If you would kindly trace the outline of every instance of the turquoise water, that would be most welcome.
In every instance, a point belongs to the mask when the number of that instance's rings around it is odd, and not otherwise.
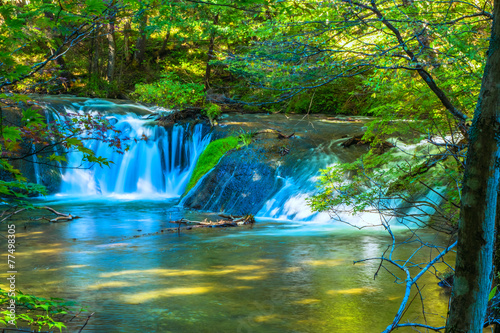
[[[44,297],[59,297],[78,302],[93,314],[83,332],[247,332],[264,333],[287,332],[380,332],[393,320],[403,296],[404,285],[394,283],[395,277],[382,269],[374,280],[380,261],[374,260],[353,265],[352,261],[381,256],[392,239],[381,229],[357,229],[330,221],[327,213],[313,214],[307,205],[307,197],[314,193],[317,170],[333,163],[352,161],[363,152],[359,146],[346,149],[339,146],[346,136],[361,131],[364,123],[340,123],[320,116],[306,120],[301,116],[267,115],[233,115],[222,118],[220,130],[278,128],[284,133],[296,132],[297,148],[291,150],[288,162],[294,173],[285,177],[276,171],[284,186],[261,206],[256,225],[235,228],[191,229],[176,233],[169,229],[178,226],[170,222],[184,217],[191,220],[216,220],[218,215],[191,211],[178,207],[178,198],[183,192],[196,161],[211,137],[207,129],[200,125],[191,129],[178,126],[167,130],[150,124],[150,118],[159,110],[113,101],[56,98],[47,105],[51,112],[103,113],[128,136],[139,139],[145,133],[149,140],[131,140],[131,150],[121,155],[97,143],[86,143],[99,154],[115,162],[110,168],[99,169],[89,167],[63,170],[60,194],[34,202],[49,205],[60,212],[81,217],[69,222],[51,223],[29,220],[47,212],[33,212],[24,216],[16,216],[16,287],[22,291]],[[429,273],[419,282],[425,299],[425,319],[419,297],[413,299],[402,320],[442,326],[449,296],[437,285],[438,279]],[[377,214],[365,214],[348,219],[353,225],[364,226],[380,221]],[[395,258],[409,258],[419,244],[411,243],[397,248]],[[84,313],[68,324],[69,332],[78,332],[88,315]],[[421,232],[422,241],[445,245],[445,241],[432,233]],[[42,170],[35,170],[37,182],[55,186]],[[422,250],[413,257],[414,262],[427,262],[431,253]],[[411,236],[405,227],[395,228],[398,239],[403,240]],[[70,155],[70,166],[80,166],[82,156]],[[0,287],[6,287],[7,273],[0,273]],[[0,237],[0,249],[7,249],[6,241]],[[7,251],[0,251],[3,262],[7,261]],[[394,274],[404,279],[400,272],[392,270]],[[408,328],[397,332],[415,332]],[[437,269],[445,271],[444,264]]]
[[[403,287],[394,283],[394,278],[384,271],[374,280],[379,261],[353,265],[353,260],[379,256],[385,249],[390,239],[384,231],[361,231],[333,223],[316,224],[303,222],[261,221],[250,227],[185,230],[179,234],[164,231],[173,225],[168,222],[183,216],[195,220],[215,217],[177,208],[176,201],[74,200],[66,198],[52,198],[46,202],[59,211],[82,217],[71,222],[47,224],[24,220],[18,220],[17,249],[18,289],[41,296],[60,297],[76,301],[95,313],[83,332],[380,332],[390,323],[403,296]],[[428,323],[442,324],[447,306],[447,295],[437,285],[438,279],[431,275],[424,277],[421,285],[425,298]],[[402,319],[423,321],[418,297]],[[408,245],[398,250],[397,256],[408,257],[415,247]],[[85,319],[85,315],[70,326],[70,331],[77,331]],[[439,242],[430,232],[423,240]],[[429,252],[420,254],[420,259],[425,262]],[[398,231],[398,237],[409,236],[403,231]],[[0,247],[7,246],[2,239]],[[409,329],[400,332],[414,332]]]

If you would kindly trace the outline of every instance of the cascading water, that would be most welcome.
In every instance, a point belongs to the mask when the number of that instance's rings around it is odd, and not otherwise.
[[[321,170],[338,163],[346,162],[339,158],[340,149],[344,149],[340,145],[345,139],[340,140],[334,140],[327,144],[321,144],[307,156],[302,156],[287,177],[278,176],[284,184],[278,192],[269,199],[258,213],[256,217],[282,220],[323,223],[332,221],[332,216],[325,212],[320,213],[312,211],[308,203],[309,198],[318,193],[317,180]],[[349,213],[349,206],[335,215],[333,219],[345,222],[353,226],[361,227],[370,226],[380,226],[382,218],[387,223],[404,226],[425,224],[432,215],[436,212],[435,207],[439,206],[443,199],[442,194],[446,188],[435,188],[418,197],[419,205],[408,207],[407,203],[400,199],[387,200],[379,202],[383,209],[394,213],[381,217],[380,210],[373,206],[373,212],[358,213],[354,215]],[[414,153],[417,149],[429,144],[425,141],[417,145],[406,145],[398,143],[399,148],[403,158],[407,156],[410,152]]]
[[[36,154],[33,154],[32,156],[33,162],[34,174],[36,182],[36,184],[41,184],[40,167],[38,162],[38,158]],[[36,151],[35,145],[33,143],[32,147],[33,151]]]
[[[308,202],[309,198],[318,193],[317,182],[321,170],[338,163],[346,162],[341,156],[341,151],[342,147],[338,147],[345,139],[333,140],[325,144],[321,144],[316,148],[304,155],[300,157],[287,176],[277,175],[281,178],[283,185],[279,191],[269,199],[256,215],[258,217],[262,219],[273,219],[277,220],[316,223],[322,224],[327,223],[331,223],[332,217],[326,212],[313,212]],[[373,225],[379,224],[377,214],[364,213],[366,214],[359,214],[355,217],[348,214],[342,214],[337,217],[354,225],[360,226]]]
[[[307,199],[316,193],[316,182],[320,170],[340,161],[334,153],[325,153],[323,144],[305,156],[302,157],[287,176],[281,176],[279,172],[277,176],[283,184],[281,188],[272,198],[267,201],[262,209],[257,213],[257,217],[264,218],[269,218],[282,220],[325,222],[331,220],[330,216],[326,213],[317,213],[312,211],[308,204]]]
[[[68,102],[48,103],[48,121],[63,121],[67,113],[97,113],[106,117],[127,141],[131,149],[121,154],[102,142],[94,140],[84,140],[86,147],[112,162],[109,167],[100,168],[86,163],[82,164],[82,153],[69,153],[66,168],[62,168],[62,184],[58,195],[83,198],[93,197],[135,199],[150,199],[180,197],[184,191],[197,160],[211,139],[206,127],[200,124],[190,127],[175,125],[167,129],[154,125],[150,118],[159,111],[139,105],[99,100],[73,100]],[[327,213],[317,213],[312,211],[308,204],[308,198],[317,193],[316,182],[321,170],[336,163],[351,162],[360,155],[362,149],[353,147],[346,149],[340,146],[346,136],[341,131],[349,133],[359,131],[360,125],[348,127],[343,123],[333,127],[336,136],[302,147],[298,145],[275,171],[264,163],[270,156],[262,155],[264,162],[252,157],[252,150],[241,149],[229,159],[223,158],[215,171],[216,175],[206,182],[200,181],[181,203],[182,206],[190,196],[199,195],[196,205],[187,203],[187,207],[204,210],[233,212],[239,208],[242,213],[253,212],[258,218],[304,222],[331,223],[331,216]],[[354,215],[342,214],[339,218],[357,226],[380,225],[380,215],[375,212]],[[430,203],[426,208],[425,214],[432,215],[432,205],[440,205],[439,193],[430,192],[421,199]],[[421,208],[409,208],[409,215],[418,215]],[[401,202],[387,202],[396,209],[401,209]],[[327,131],[332,133],[332,125],[328,123]],[[404,147],[406,151],[416,147]],[[316,122],[315,131],[321,124]],[[297,142],[306,139],[298,137]],[[226,176],[237,173],[234,177]],[[409,218],[406,223],[413,223]]]
[[[74,102],[70,105],[65,105],[62,111],[60,106],[57,111],[60,117],[64,118],[66,113],[77,113],[81,115],[88,113],[99,113],[107,118],[122,139],[126,139],[124,144],[129,145],[129,150],[121,154],[104,142],[95,140],[84,140],[85,146],[95,152],[97,156],[101,156],[112,162],[108,167],[99,167],[86,162],[82,164],[82,153],[69,153],[67,167],[63,170],[61,191],[58,195],[63,195],[83,197],[96,196],[127,198],[156,199],[162,197],[178,197],[183,193],[198,158],[210,140],[210,135],[202,124],[198,124],[190,128],[178,125],[166,129],[151,123],[150,117],[156,111],[138,105],[116,104],[108,101],[94,100],[89,100],[84,102]]]

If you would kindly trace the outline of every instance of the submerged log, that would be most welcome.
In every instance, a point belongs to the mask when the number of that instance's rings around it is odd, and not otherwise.
[[[277,134],[278,139],[287,139],[291,138],[295,136],[295,132],[291,133],[293,134],[287,135],[283,134],[281,131],[274,129],[265,129],[255,132],[254,135],[255,135],[267,133]]]
[[[326,120],[342,122],[361,122],[361,120],[359,119],[354,119],[350,117],[345,118],[333,117],[327,117]]]
[[[250,214],[233,219],[229,219],[230,215],[221,214],[228,217],[226,220],[210,221],[206,220],[202,221],[194,221],[183,218],[179,219],[181,220],[168,221],[173,224],[178,224],[178,227],[167,228],[151,233],[123,237],[120,239],[115,240],[111,240],[110,243],[116,243],[121,244],[120,242],[125,240],[130,239],[138,238],[148,236],[159,235],[169,233],[180,233],[181,230],[191,230],[197,228],[215,228],[236,227],[246,225],[253,225],[255,222],[254,216]],[[186,225],[182,228],[181,225]],[[141,229],[136,231],[142,231]]]
[[[198,221],[188,220],[184,218],[174,221],[170,221],[170,223],[179,224],[195,224],[195,227],[231,227],[250,224],[256,223],[253,215],[249,214],[244,216],[234,217],[230,215],[220,214],[220,216],[226,219],[224,220],[212,221],[206,220],[202,221]]]

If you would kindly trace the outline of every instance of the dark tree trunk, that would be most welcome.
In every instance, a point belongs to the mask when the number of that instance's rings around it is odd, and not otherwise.
[[[474,116],[473,122],[469,132],[469,145],[463,183],[458,239],[456,268],[449,315],[446,329],[446,333],[478,333],[482,331],[493,274],[493,256],[495,241],[494,234],[500,173],[500,105],[499,101],[500,93],[500,0],[494,0],[494,17],[489,50],[480,93]]]
[[[112,81],[114,77],[116,60],[116,52],[115,29],[115,24],[114,20],[113,20],[108,23],[108,32],[107,36],[108,42],[108,54],[107,75],[107,79],[108,81]]]
[[[128,21],[125,23],[124,30],[124,43],[123,50],[125,57],[126,62],[129,63],[130,63],[131,58],[130,47],[130,32],[131,28],[130,21]]]
[[[213,59],[214,55],[215,29],[211,34],[210,37],[209,47],[207,55],[206,71],[205,76],[205,90],[208,90],[210,87],[210,82],[211,68],[210,61]],[[219,14],[216,14],[213,21],[213,26],[217,26],[219,18]]]
[[[161,48],[158,54],[160,55],[158,56],[164,56],[166,53],[166,47],[168,43],[170,36],[170,27],[166,35],[166,36],[163,41]]]
[[[140,67],[142,67],[144,61],[146,48],[146,43],[147,35],[146,30],[148,18],[146,11],[143,11],[141,15],[139,29],[139,36],[137,40],[136,47],[136,51],[134,56],[135,60]]]
[[[93,74],[93,61],[95,45],[96,34],[95,29],[93,33],[92,32],[91,42],[88,55],[88,77],[90,78]]]
[[[493,282],[494,285],[498,285],[500,282],[499,276],[500,270],[500,213],[500,191],[497,198],[496,216],[495,227],[495,241],[496,241],[495,245],[493,265],[494,269]],[[495,324],[493,333],[500,333],[500,324]],[[498,192],[500,189],[499,185]]]
[[[98,38],[99,33],[98,29],[96,34],[97,36],[93,41],[94,46],[93,50],[91,68],[91,72],[93,76],[99,77],[100,75],[99,65],[100,49],[99,36]]]
[[[69,88],[69,80],[73,77],[71,72],[67,71],[67,66],[62,54],[61,54],[63,50],[59,50],[59,56],[57,53],[60,45],[56,45],[56,46],[50,49],[50,54],[56,57],[55,62],[59,67],[60,70],[59,77],[62,82],[66,90]],[[52,29],[48,29],[46,33],[51,39],[56,40],[58,36],[61,40],[63,36],[59,34],[56,35],[56,30]],[[53,13],[45,11],[43,15],[51,21],[54,21],[55,18]]]

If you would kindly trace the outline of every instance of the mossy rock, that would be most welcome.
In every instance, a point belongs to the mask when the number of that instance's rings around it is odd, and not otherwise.
[[[225,155],[227,151],[238,147],[238,138],[231,136],[216,140],[210,143],[204,151],[198,160],[190,180],[185,191],[184,195],[186,195],[206,173],[216,166],[220,159]]]
[[[188,193],[182,202],[184,206],[192,209],[216,212],[223,212],[234,215],[256,214],[263,206],[283,185],[283,181],[276,176],[277,163],[269,159],[266,151],[260,147],[249,147],[227,152],[211,171],[202,179],[196,189]]]

